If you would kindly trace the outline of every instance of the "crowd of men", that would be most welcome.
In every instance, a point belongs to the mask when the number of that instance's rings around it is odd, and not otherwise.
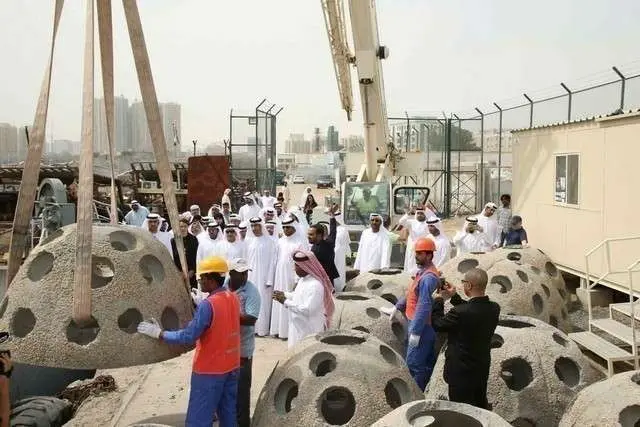
[[[328,329],[334,309],[333,293],[342,291],[345,284],[346,257],[349,250],[349,236],[336,205],[326,210],[330,221],[309,225],[300,206],[285,206],[266,192],[262,197],[247,192],[237,214],[232,212],[228,198],[211,207],[205,217],[196,204],[181,216],[177,230],[167,230],[166,221],[134,201],[124,221],[129,225],[145,228],[168,249],[177,267],[181,269],[175,238],[183,239],[189,281],[197,311],[186,329],[164,332],[156,322],[140,322],[138,332],[174,345],[196,345],[186,425],[209,426],[217,418],[222,426],[249,426],[251,369],[256,336],[284,338],[290,348],[305,337]],[[440,219],[429,209],[419,206],[402,217],[396,230],[389,231],[389,219],[375,212],[369,215],[370,226],[362,232],[354,268],[362,272],[389,267],[392,243],[399,239],[406,240],[405,269],[414,277],[405,295],[392,310],[382,308],[391,321],[408,322],[407,365],[418,386],[424,390],[429,381],[436,357],[435,338],[438,331],[448,333],[445,370],[451,400],[486,408],[486,387],[490,357],[490,340],[498,321],[499,307],[484,295],[488,277],[481,269],[471,269],[458,287],[470,300],[463,301],[453,285],[441,279],[438,268],[452,256],[452,245],[443,231]],[[521,218],[511,215],[510,196],[503,195],[501,208],[490,202],[479,215],[467,218],[465,225],[454,237],[453,242],[458,252],[486,252],[508,244],[527,244]],[[454,307],[445,314],[443,301],[449,298]]]

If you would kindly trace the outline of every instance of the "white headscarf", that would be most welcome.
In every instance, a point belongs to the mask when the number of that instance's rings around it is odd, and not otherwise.
[[[306,219],[306,217],[302,212],[298,206],[294,206],[289,210],[289,214],[293,214],[298,221],[301,225],[304,234],[306,235],[307,232],[309,228],[309,225]]]
[[[249,221],[247,225],[247,233],[245,239],[245,240],[249,240],[256,237],[254,233],[252,228],[254,224],[258,224],[261,226],[263,235],[269,237],[270,237],[265,227],[265,223],[263,219],[258,217],[254,217],[249,220]]]
[[[444,232],[441,220],[437,217],[435,216],[431,216],[426,220],[428,225],[430,225],[434,226],[440,231],[440,235],[445,235]]]
[[[283,226],[293,226],[296,231],[293,237],[308,246],[308,240],[307,236],[306,231],[303,230],[302,224],[293,217],[288,214],[283,218],[283,223],[285,222],[294,221],[290,224],[283,224]]]

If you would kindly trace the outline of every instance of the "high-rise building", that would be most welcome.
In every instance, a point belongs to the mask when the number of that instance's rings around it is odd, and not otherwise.
[[[130,105],[129,112],[129,132],[131,145],[131,150],[135,152],[149,152],[153,151],[144,108],[142,101],[135,101]]]
[[[327,152],[337,151],[339,146],[339,133],[333,125],[328,127],[327,133],[326,144],[326,148]]]
[[[120,152],[130,150],[131,144],[129,125],[129,104],[128,99],[121,95],[114,98],[114,135],[115,151]],[[109,143],[107,133],[106,111],[103,98],[94,100],[94,152],[106,155],[109,151]]]
[[[293,154],[310,154],[312,151],[312,145],[311,141],[305,140],[304,134],[290,134],[288,139],[285,142],[285,152]]]
[[[132,151],[145,152],[152,152],[153,150],[143,103],[140,101],[134,101],[129,108],[129,126],[130,144],[128,149]],[[182,140],[181,135],[181,108],[180,104],[174,103],[160,103],[159,105],[163,131],[169,153],[180,152],[180,147],[179,145]]]
[[[313,142],[313,152],[315,153],[319,153],[322,151],[320,133],[320,129],[315,127],[314,131]]]
[[[160,108],[163,130],[167,146],[170,152],[177,146],[179,152],[179,147],[181,140],[181,108],[180,104],[169,102],[171,103],[161,103]]]
[[[0,123],[0,164],[9,163],[13,163],[17,161],[17,128],[11,124],[5,123]]]

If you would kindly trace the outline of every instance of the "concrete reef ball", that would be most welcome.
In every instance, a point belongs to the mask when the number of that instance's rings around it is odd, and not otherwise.
[[[288,358],[279,361],[262,389],[254,412],[253,427],[338,425],[353,426],[368,426],[392,410],[406,403],[422,398],[421,393],[408,371],[401,356],[372,335],[357,331],[338,330],[324,332],[304,339],[288,353]]]
[[[579,393],[572,406],[566,413],[559,424],[560,427],[591,427],[610,426],[635,427],[640,425],[640,371],[632,371],[615,375],[610,378],[591,385],[585,388]]]
[[[405,352],[404,344],[406,333],[406,325],[398,321],[389,322],[389,317],[380,311],[380,307],[393,308],[393,304],[375,295],[357,292],[345,292],[336,294],[335,299],[336,306],[332,320],[331,329],[338,329],[347,330],[351,329],[373,334],[377,338],[384,342],[400,354],[404,356]]]
[[[379,296],[393,304],[406,295],[406,291],[412,281],[411,276],[398,269],[384,269],[361,273],[346,284],[345,291],[360,292],[370,293]]]
[[[100,225],[93,225],[92,266],[92,321],[86,325],[77,325],[72,319],[76,232],[76,225],[72,224],[64,227],[45,239],[31,252],[14,279],[0,307],[0,330],[8,330],[12,336],[12,354],[17,361],[37,365],[77,369],[115,368],[152,363],[169,359],[185,351],[182,347],[172,346],[136,333],[138,322],[154,318],[167,330],[179,329],[191,320],[191,302],[180,275],[164,245],[152,237],[150,233],[135,227]]]
[[[467,271],[476,267],[485,270],[488,276],[487,293],[491,299],[500,305],[502,313],[516,315],[533,317],[543,321],[566,332],[570,331],[570,325],[566,304],[568,300],[568,293],[562,276],[557,268],[546,256],[536,249],[532,248],[523,249],[499,249],[490,253],[464,254],[450,260],[441,267],[442,276],[452,283],[459,285]]]
[[[375,423],[370,427],[424,427],[431,426],[436,427],[440,426],[471,427],[510,427],[510,424],[495,413],[466,404],[439,400],[422,400],[406,404],[394,410]]]
[[[494,411],[514,426],[552,426],[557,425],[563,414],[579,391],[602,377],[585,359],[577,345],[561,331],[533,318],[506,315],[501,317],[491,342],[491,363],[487,391],[488,400]],[[445,357],[442,353],[438,359],[429,385],[426,392],[426,397],[432,399],[448,399],[448,386],[443,377]]]

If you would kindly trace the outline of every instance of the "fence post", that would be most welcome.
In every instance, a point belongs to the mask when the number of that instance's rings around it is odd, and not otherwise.
[[[408,114],[405,110],[406,124],[406,129],[405,148],[405,152],[409,152],[410,134],[410,130],[411,132],[410,125],[410,119]]]
[[[626,87],[626,78],[619,70],[616,66],[611,67],[615,73],[620,77],[621,81],[621,85],[620,106],[620,110],[624,110],[625,95]]]
[[[445,120],[445,154],[446,158],[445,175],[444,174],[445,182],[445,186],[446,196],[444,199],[444,210],[445,218],[449,218],[451,215],[451,119],[447,118]]]
[[[484,203],[484,114],[480,109],[476,107],[475,109],[479,114],[481,119],[480,128],[480,180],[479,184],[481,193],[480,194],[480,203],[481,207]]]
[[[530,130],[533,126],[533,113],[534,103],[532,99],[525,93],[526,94],[523,94],[526,100],[529,102],[530,106],[530,113],[529,128]]]
[[[572,92],[564,83],[560,83],[561,87],[568,93],[568,109],[567,122],[571,122],[572,101]]]
[[[492,104],[498,109],[499,113],[499,128],[498,151],[498,197],[501,193],[501,174],[502,152],[502,138],[503,116],[503,111],[497,103]]]

